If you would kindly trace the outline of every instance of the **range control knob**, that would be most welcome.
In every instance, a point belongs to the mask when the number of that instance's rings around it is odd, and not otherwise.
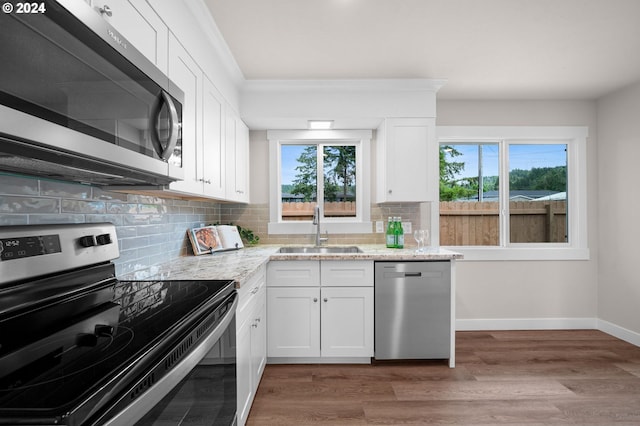
[[[101,234],[96,237],[97,244],[100,245],[104,245],[111,244],[112,242],[111,235],[109,234]]]
[[[92,235],[86,235],[88,236],[84,236],[79,239],[79,242],[82,247],[92,247],[96,245],[96,238]]]

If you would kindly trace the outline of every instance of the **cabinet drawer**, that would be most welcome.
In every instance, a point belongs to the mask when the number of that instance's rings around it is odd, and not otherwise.
[[[318,286],[320,283],[320,261],[301,261],[296,260],[292,261],[270,261],[267,268],[267,285],[278,287],[294,286],[298,287],[309,286]]]
[[[321,261],[321,286],[347,286],[351,287],[360,286],[365,286],[372,287],[374,282],[374,272],[373,261],[363,260],[344,261],[336,260]]]

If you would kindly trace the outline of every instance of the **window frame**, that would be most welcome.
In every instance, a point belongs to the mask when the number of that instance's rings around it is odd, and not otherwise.
[[[269,156],[270,184],[269,205],[270,219],[268,225],[268,234],[312,234],[317,231],[311,221],[282,221],[281,158],[281,145],[313,145],[324,146],[351,145],[356,147],[356,217],[340,218],[324,217],[323,205],[320,201],[322,233],[326,232],[330,234],[353,233],[372,233],[372,225],[370,217],[370,207],[371,177],[366,166],[370,164],[370,156],[372,131],[366,130],[271,130],[266,132],[269,143]],[[324,182],[318,182],[319,188]]]
[[[587,231],[587,178],[586,173],[587,161],[586,157],[588,129],[583,126],[437,126],[438,150],[442,144],[481,143],[499,143],[499,166],[501,183],[509,174],[509,146],[519,144],[567,144],[567,177],[568,241],[564,243],[509,243],[509,217],[507,204],[509,185],[500,185],[500,237],[498,246],[446,246],[445,248],[464,254],[464,260],[588,260],[590,256]],[[432,236],[439,246],[439,234],[440,218],[439,198],[437,203],[432,203],[431,216]]]

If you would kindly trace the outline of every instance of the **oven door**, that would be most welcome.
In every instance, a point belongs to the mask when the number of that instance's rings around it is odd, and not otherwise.
[[[235,312],[239,301],[236,292],[223,307],[218,308],[225,312],[221,315],[215,313],[207,317],[197,329],[205,329],[211,321],[215,321],[212,332],[187,356],[173,366],[171,371],[152,385],[147,384],[154,379],[152,372],[141,379],[138,385],[129,391],[130,404],[115,414],[105,421],[100,420],[92,424],[119,425],[127,425],[190,424],[202,426],[233,426],[237,425],[236,346],[235,323]],[[170,355],[159,362],[163,364],[171,363],[175,354],[181,352],[181,343]]]

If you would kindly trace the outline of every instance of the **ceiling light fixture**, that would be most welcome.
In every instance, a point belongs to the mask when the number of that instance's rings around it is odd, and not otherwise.
[[[332,128],[334,123],[333,120],[308,120],[308,128],[311,130],[327,130]]]

